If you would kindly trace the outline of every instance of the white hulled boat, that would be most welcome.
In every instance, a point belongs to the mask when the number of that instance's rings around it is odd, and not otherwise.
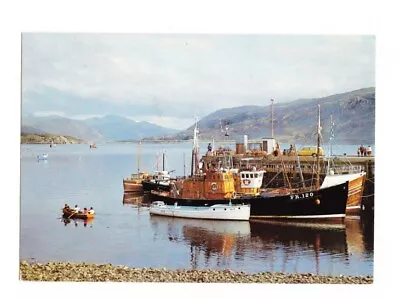
[[[202,219],[229,220],[237,220],[248,221],[250,217],[250,205],[217,204],[210,206],[178,206],[177,204],[173,205],[167,205],[162,201],[156,201],[151,204],[149,211],[151,215],[158,215],[183,218]]]

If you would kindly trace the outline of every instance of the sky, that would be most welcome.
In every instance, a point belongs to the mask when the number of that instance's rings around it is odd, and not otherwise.
[[[143,120],[174,129],[185,129],[193,123],[195,117],[203,117],[219,109],[247,105],[269,105],[272,97],[276,103],[304,98],[321,97],[362,88],[375,86],[375,37],[371,35],[334,35],[208,34],[181,34],[177,33],[157,34],[122,33],[63,33],[22,33],[22,115],[33,114],[38,116],[57,115],[78,119],[113,114],[127,117],[134,120]]]

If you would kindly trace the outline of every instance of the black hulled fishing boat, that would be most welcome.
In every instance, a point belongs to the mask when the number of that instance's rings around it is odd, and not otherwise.
[[[174,171],[166,171],[165,168],[165,154],[163,151],[162,158],[162,168],[161,172],[160,170],[155,171],[153,175],[142,181],[142,184],[144,192],[151,192],[152,190],[157,191],[170,191],[171,187],[171,178],[170,173]],[[157,156],[157,170],[159,165],[158,158],[158,153]]]
[[[275,188],[268,191],[262,192],[257,196],[249,197],[249,202],[251,206],[251,218],[290,220],[323,221],[343,221],[346,211],[346,206],[349,188],[349,182],[345,181],[325,187],[320,185],[320,165],[319,161],[320,157],[321,128],[320,121],[320,106],[318,105],[317,139],[316,172],[316,179],[315,184],[309,187],[295,188],[291,187],[289,180],[286,175],[285,177],[288,182],[289,188]]]

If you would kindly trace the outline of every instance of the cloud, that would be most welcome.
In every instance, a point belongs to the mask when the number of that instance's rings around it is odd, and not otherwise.
[[[113,113],[152,118],[176,119],[181,118],[190,119],[196,115],[201,117],[221,108],[245,105],[267,105],[270,98],[274,98],[277,102],[302,98],[323,96],[375,85],[375,38],[371,36],[259,35],[120,34],[57,33],[29,33],[22,36],[22,70],[23,110],[29,111],[51,109],[77,114],[108,114],[111,109]]]
[[[34,116],[39,117],[55,116],[59,116],[64,117],[65,115],[65,113],[61,111],[37,111],[33,113]]]

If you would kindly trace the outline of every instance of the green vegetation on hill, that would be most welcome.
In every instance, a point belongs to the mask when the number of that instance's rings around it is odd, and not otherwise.
[[[82,140],[74,137],[49,134],[33,134],[21,133],[21,144],[52,144],[50,143],[57,144],[75,144],[86,143]]]

